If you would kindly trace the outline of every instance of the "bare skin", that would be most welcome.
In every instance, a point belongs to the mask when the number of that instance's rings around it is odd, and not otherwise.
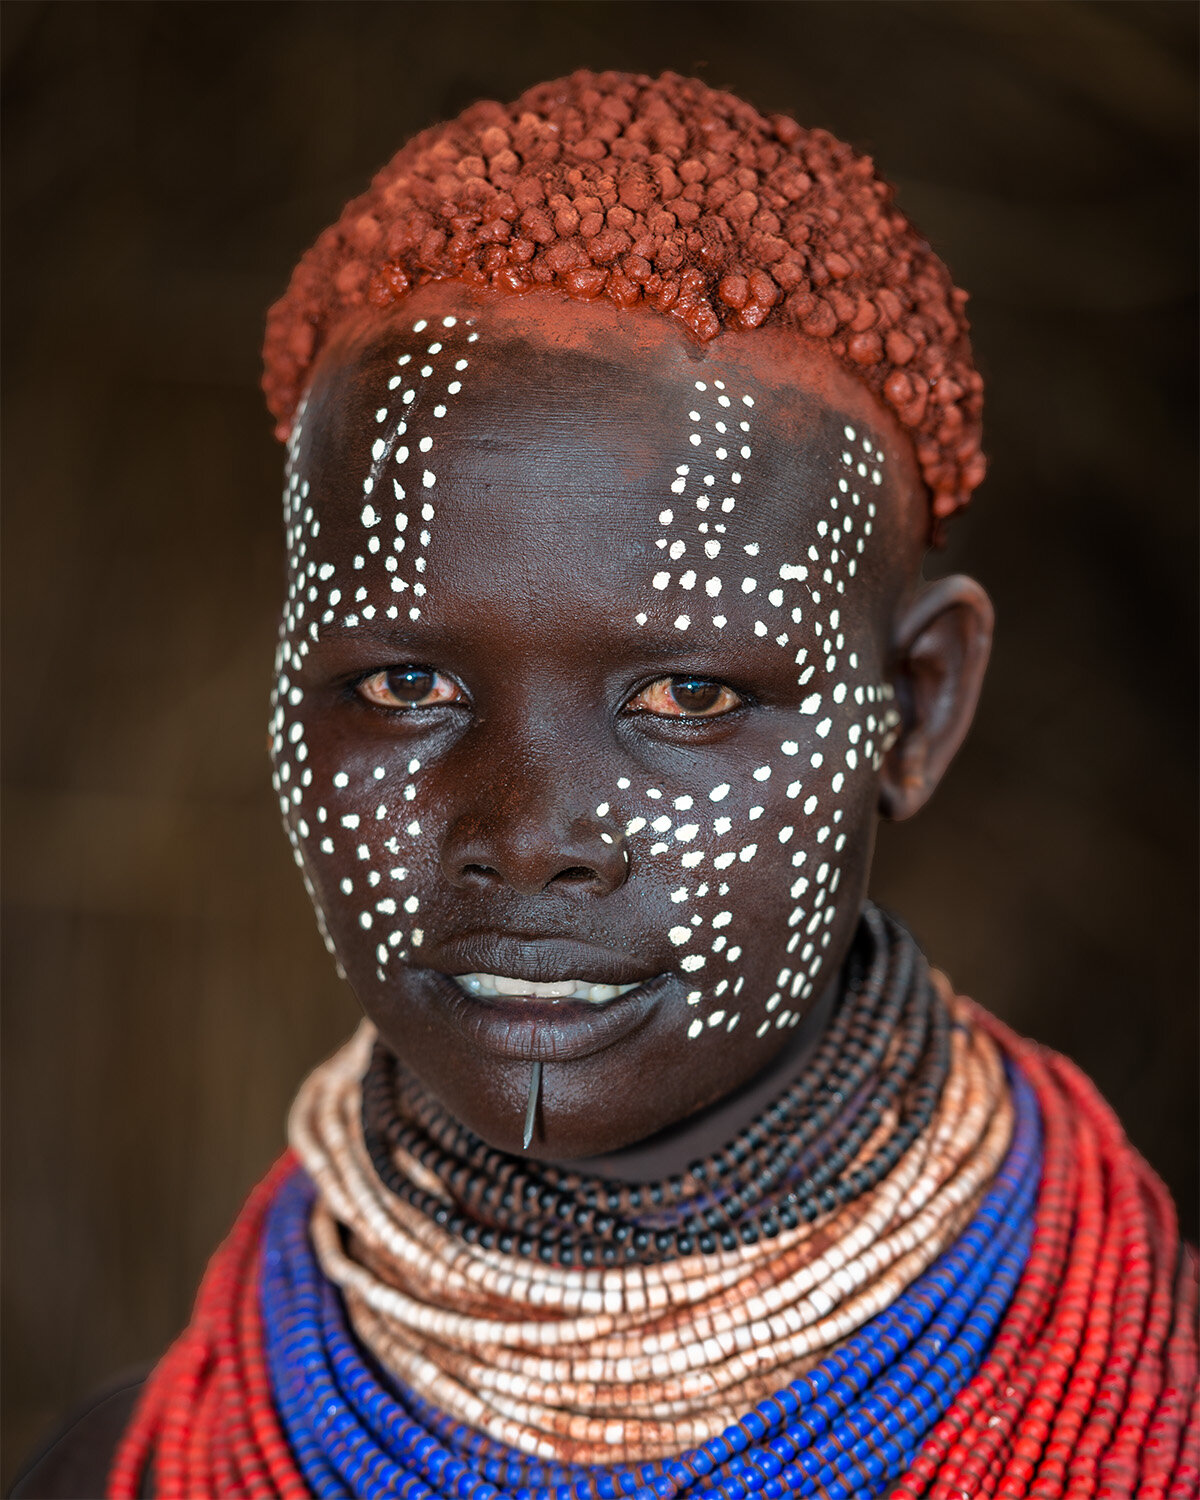
[[[905,433],[819,344],[764,329],[699,345],[669,319],[541,294],[509,299],[438,284],[415,293],[391,316],[345,332],[320,359],[294,451],[291,660],[282,663],[271,737],[281,806],[335,954],[381,1035],[449,1111],[492,1145],[519,1153],[533,1060],[543,1060],[542,1094],[529,1154],[636,1181],[680,1170],[737,1133],[801,1068],[835,1001],[867,881],[877,818],[912,816],[931,795],[969,728],[991,645],[992,607],[967,577],[920,581],[928,508]],[[132,1389],[90,1411],[23,1479],[19,1494],[99,1495]],[[578,978],[640,987],[604,1003],[470,997],[454,977],[481,972],[540,982]],[[741,474],[732,511],[719,509],[729,470],[714,470],[713,507],[697,510],[724,393],[752,394],[749,438],[730,422]],[[851,579],[843,566],[863,532],[837,482],[856,493],[863,438],[880,472],[873,529]],[[826,911],[800,992],[779,984],[792,934]],[[844,590],[835,599],[807,548],[827,562],[829,526],[838,526]],[[822,907],[792,885],[836,864]],[[698,938],[673,942],[681,911],[699,917]],[[890,691],[853,714],[854,688]],[[829,667],[830,608],[845,642]],[[433,416],[452,374],[463,388]],[[781,566],[811,571],[780,581]],[[819,693],[822,713],[801,711]]]
[[[519,1152],[533,1061],[545,1064],[533,1154],[640,1172],[643,1156],[610,1157],[670,1131],[680,1164],[742,1123],[722,1102],[744,1091],[747,1111],[798,1061],[835,992],[866,888],[876,817],[913,814],[934,788],[971,720],[990,641],[991,610],[979,586],[961,578],[918,584],[927,507],[904,435],[822,346],[774,333],[724,336],[702,347],[670,320],[544,294],[511,300],[433,285],[408,298],[396,315],[343,336],[319,362],[292,462],[319,531],[292,563],[293,599],[307,596],[310,612],[284,630],[297,654],[283,664],[274,746],[285,812],[338,958],[380,1034],[449,1111],[492,1145]],[[454,981],[472,973],[638,987],[605,1004],[522,996],[482,1003]],[[855,502],[858,529],[839,538],[842,592],[821,580],[830,522],[844,520]],[[803,986],[789,938],[822,917],[804,952]],[[797,974],[770,1007],[783,969]]]

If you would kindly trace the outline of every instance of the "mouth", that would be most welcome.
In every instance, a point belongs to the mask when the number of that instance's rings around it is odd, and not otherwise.
[[[503,1059],[544,1062],[573,1060],[596,1053],[626,1038],[648,1021],[673,986],[679,987],[678,977],[670,973],[651,974],[627,954],[574,939],[487,934],[460,937],[438,946],[437,968],[420,971],[419,992],[431,1020],[449,1028],[474,1049]]]
[[[603,1005],[640,987],[636,983],[622,984],[595,983],[577,977],[541,982],[503,975],[476,972],[452,976],[454,980],[468,995],[485,999],[518,998],[531,1003],[541,1002],[582,1001],[591,1005]]]

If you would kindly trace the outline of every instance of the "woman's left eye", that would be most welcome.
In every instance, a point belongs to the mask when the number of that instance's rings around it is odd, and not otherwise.
[[[722,683],[696,677],[674,676],[661,678],[650,684],[628,702],[627,708],[632,711],[681,718],[711,718],[727,713],[740,706],[743,701],[734,691]]]
[[[361,697],[376,706],[393,709],[425,708],[462,700],[462,690],[447,676],[430,667],[409,664],[390,668],[374,673],[358,683],[356,690]]]

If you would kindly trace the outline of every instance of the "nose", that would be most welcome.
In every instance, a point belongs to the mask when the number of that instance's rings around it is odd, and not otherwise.
[[[471,809],[452,822],[441,845],[441,865],[446,878],[458,888],[507,888],[525,896],[551,891],[604,896],[621,887],[628,875],[628,856],[623,837],[615,824],[610,827],[596,814],[582,814],[540,795],[513,805]]]

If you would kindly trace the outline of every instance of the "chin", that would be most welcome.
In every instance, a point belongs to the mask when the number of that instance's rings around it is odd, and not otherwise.
[[[696,1068],[694,1053],[684,1058],[685,1045],[671,1021],[671,1006],[651,1003],[640,1025],[616,1042],[578,1058],[543,1061],[533,1137],[527,1149],[523,1139],[535,1060],[502,1056],[470,1044],[441,1008],[402,1003],[392,994],[364,1007],[385,1045],[451,1117],[493,1149],[537,1159],[565,1161],[608,1155],[658,1134],[703,1107],[714,1091],[707,1072],[721,1060],[712,1057],[709,1068]]]

